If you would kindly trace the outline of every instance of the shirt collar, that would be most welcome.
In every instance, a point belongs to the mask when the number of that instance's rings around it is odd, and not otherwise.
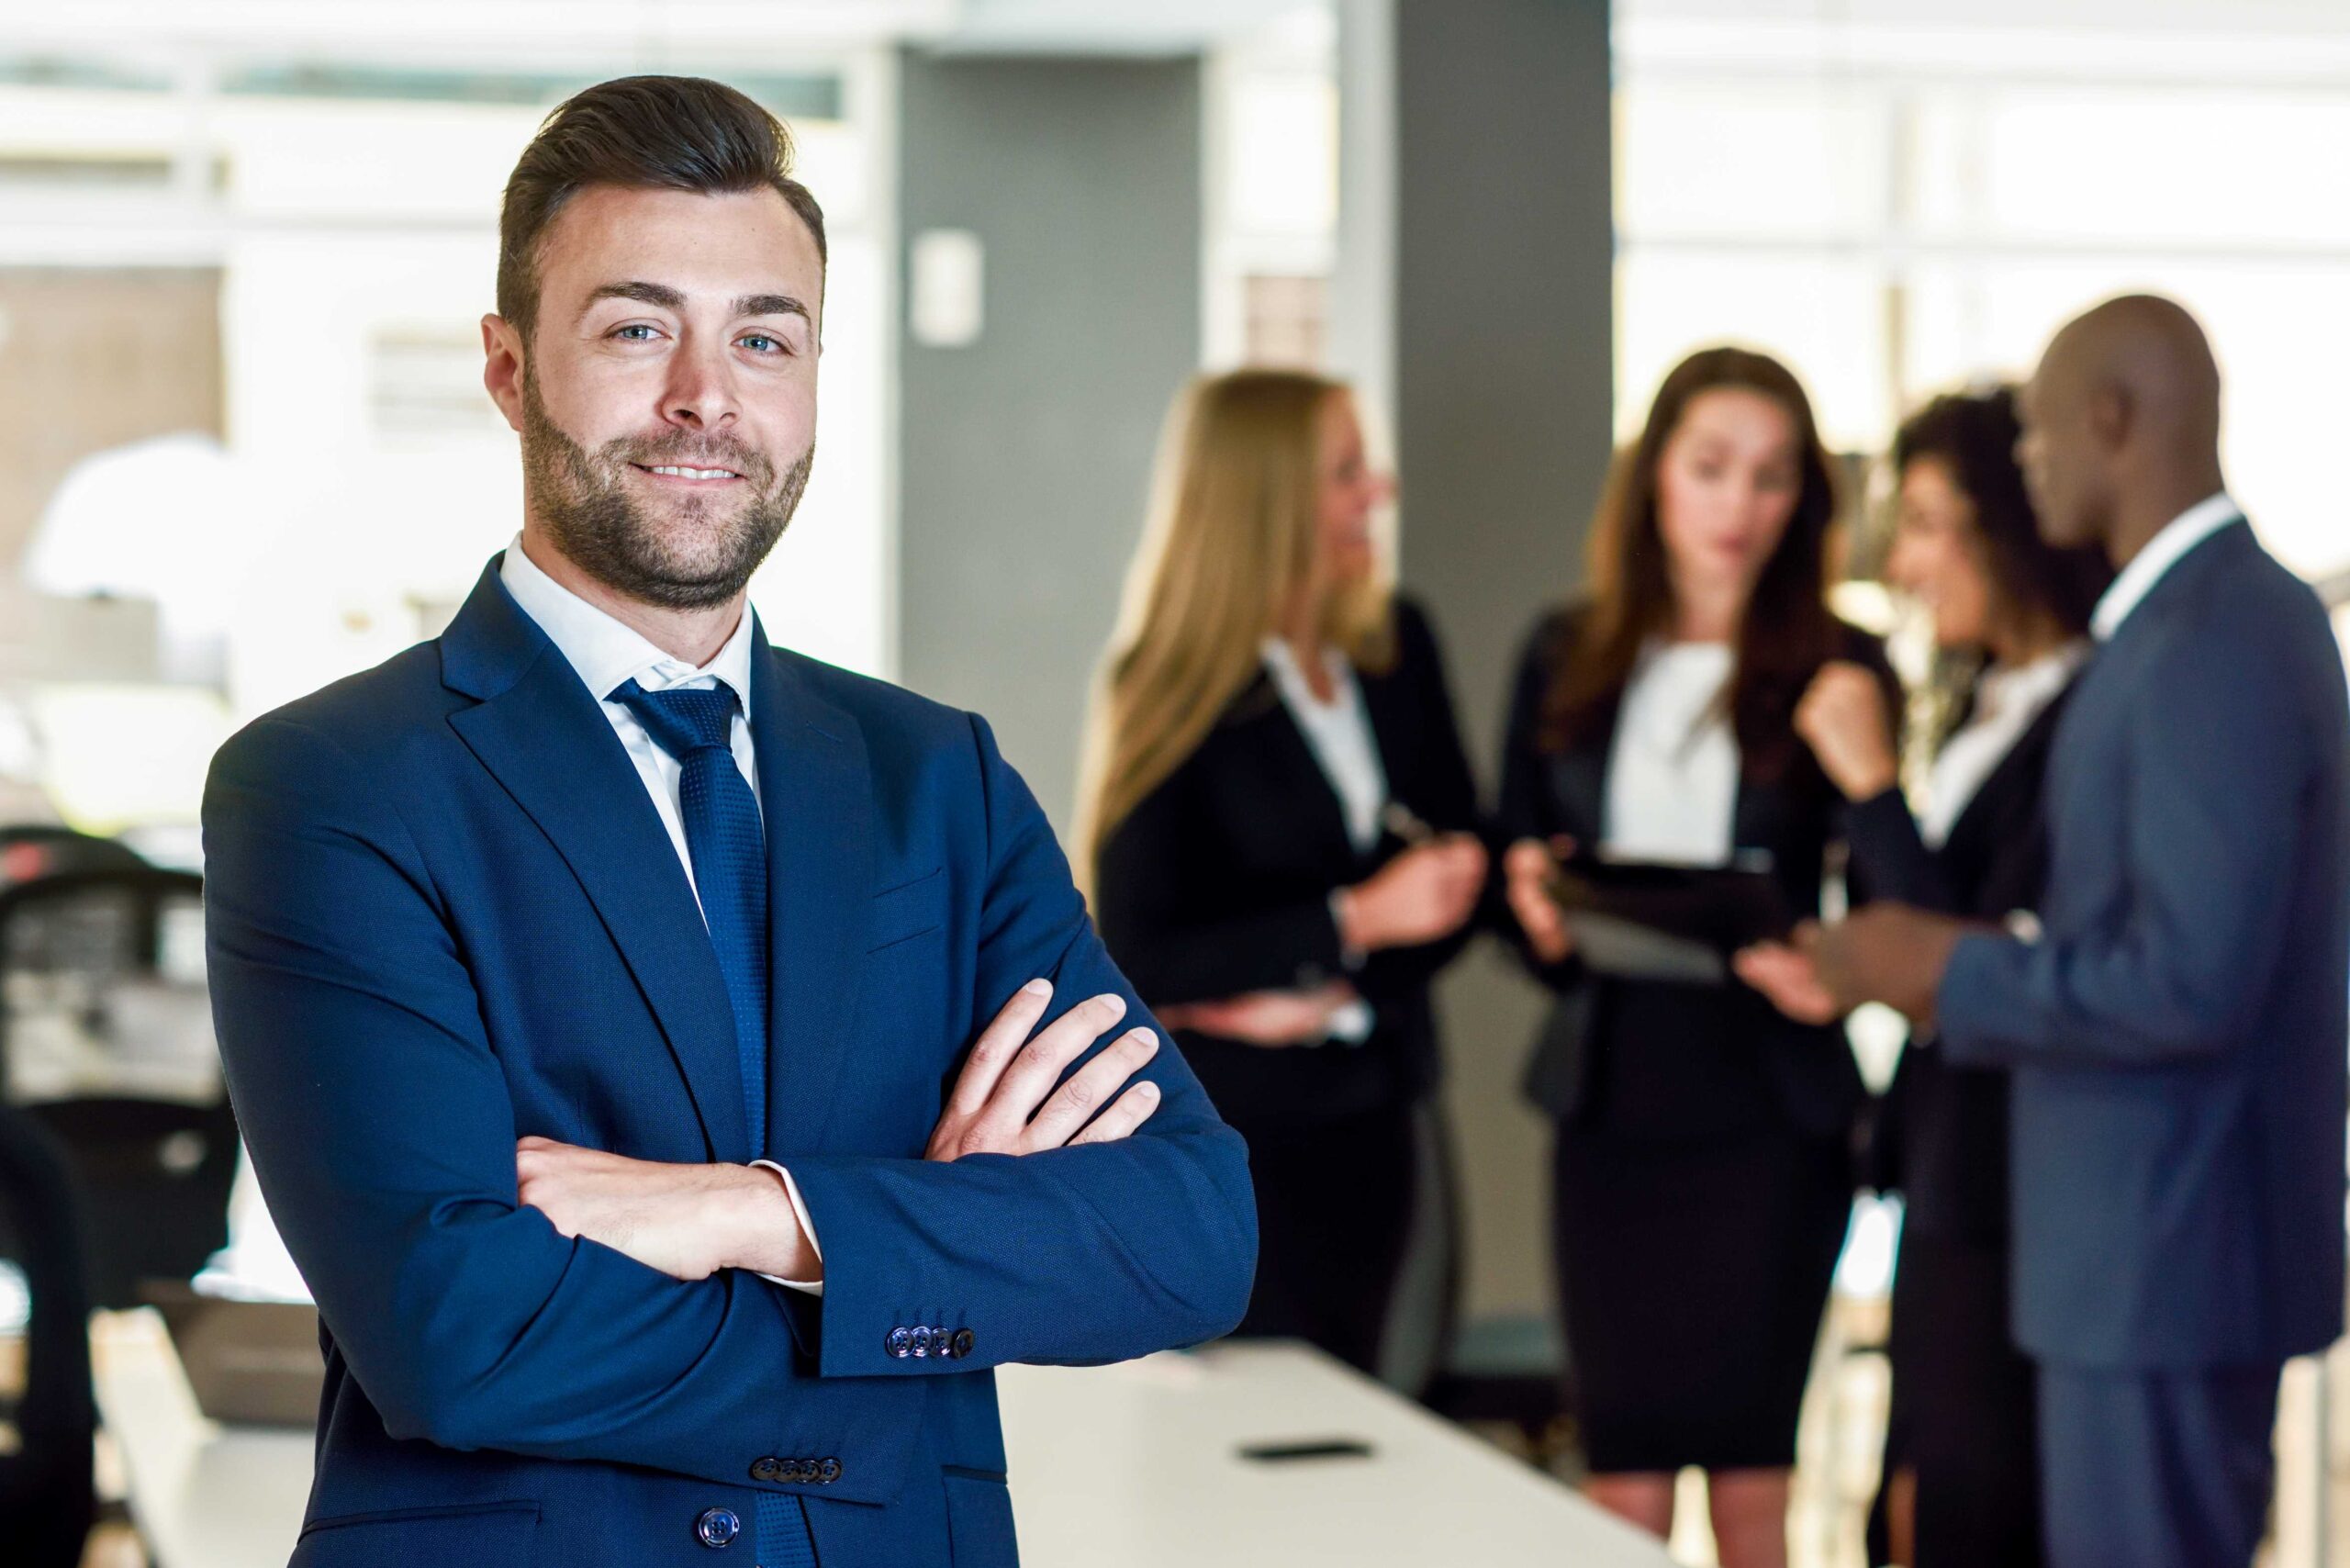
[[[631,627],[558,584],[524,554],[519,534],[505,552],[500,570],[501,581],[526,614],[545,633],[598,700],[608,700],[618,687],[633,678],[646,690],[663,690],[711,678],[735,693],[746,721],[750,711],[751,650],[754,617],[746,607],[730,638],[708,665],[697,667],[663,651]]]
[[[2223,490],[2188,509],[2155,535],[2122,567],[2096,605],[2091,615],[2091,632],[2098,642],[2109,641],[2123,622],[2178,560],[2202,541],[2244,514],[2230,496]]]

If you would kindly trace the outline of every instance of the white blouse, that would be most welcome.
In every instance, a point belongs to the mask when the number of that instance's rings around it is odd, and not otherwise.
[[[1388,779],[1351,664],[1336,648],[1323,650],[1324,666],[1334,691],[1330,702],[1316,699],[1289,644],[1277,637],[1268,637],[1262,644],[1262,659],[1280,696],[1338,801],[1349,841],[1359,855],[1368,853],[1380,840],[1382,816],[1388,803]],[[1368,1002],[1359,997],[1332,1015],[1326,1039],[1346,1045],[1360,1045],[1371,1036],[1376,1018]]]
[[[1925,800],[1919,817],[1920,838],[1929,848],[1941,849],[1957,821],[1980,789],[2035,721],[2064,690],[2087,655],[2091,644],[2086,640],[2076,640],[2011,670],[1995,666],[1981,675],[1968,721],[1951,735],[1935,756],[1924,787]]]
[[[1734,819],[1741,760],[1724,700],[1734,667],[1734,650],[1727,644],[1655,644],[1641,658],[1624,691],[1608,762],[1602,850],[1615,857],[1707,866],[1726,865],[1732,859]]]
[[[1317,700],[1288,643],[1271,636],[1263,643],[1262,658],[1280,695],[1339,801],[1349,840],[1358,853],[1366,853],[1380,841],[1382,815],[1388,802],[1388,780],[1351,664],[1337,649],[1324,649],[1324,666],[1334,691],[1330,702]]]

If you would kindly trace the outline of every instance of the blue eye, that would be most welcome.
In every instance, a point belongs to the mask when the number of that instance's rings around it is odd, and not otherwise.
[[[743,344],[753,348],[755,352],[765,353],[772,351],[784,352],[786,347],[779,340],[768,334],[754,333],[747,334],[738,341]]]
[[[632,323],[619,328],[613,335],[637,342],[649,341],[655,330],[647,324],[640,323]],[[632,336],[632,334],[643,334],[643,336]]]

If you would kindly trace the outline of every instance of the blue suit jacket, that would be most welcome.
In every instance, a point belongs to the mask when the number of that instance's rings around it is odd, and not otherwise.
[[[2270,1364],[2330,1344],[2343,1325],[2346,994],[2350,992],[2350,735],[2341,655],[2317,599],[2235,522],[2190,550],[2158,582],[2080,677],[2055,738],[2046,784],[2051,861],[2039,944],[1970,937],[1954,954],[1938,999],[1942,1047],[1957,1065],[2013,1064],[2014,1327],[2020,1345],[2042,1361],[2103,1369]]]
[[[570,665],[506,594],[493,564],[445,636],[257,721],[221,749],[205,799],[211,980],[227,1073],[264,1194],[320,1306],[328,1368],[313,1489],[297,1564],[709,1563],[695,1526],[714,1506],[752,1521],[760,1493],[801,1495],[826,1568],[1011,1564],[1014,1547],[990,1366],[1110,1361],[1225,1332],[1246,1305],[1257,1238],[1245,1154],[1171,1045],[1145,1071],[1164,1092],[1158,1113],[1130,1139],[1024,1157],[920,1158],[969,1040],[1027,979],[1052,978],[1056,1010],[1106,990],[1145,1011],[1098,944],[1045,817],[979,720],[756,642],[751,697],[774,899],[768,1147],[749,1148],[727,993],[679,860],[621,745]],[[656,1161],[788,1161],[826,1251],[821,1302],[736,1271],[681,1283],[518,1206],[514,1140],[533,1134]],[[896,1329],[970,1331],[959,1360],[891,1354]],[[828,1481],[754,1478],[760,1459],[804,1460]]]

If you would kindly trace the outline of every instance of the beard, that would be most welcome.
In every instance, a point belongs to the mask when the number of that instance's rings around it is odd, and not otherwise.
[[[731,437],[672,430],[658,435],[618,437],[589,452],[556,425],[546,411],[532,377],[524,376],[521,454],[529,498],[553,544],[574,565],[616,593],[665,609],[693,611],[723,604],[741,592],[781,536],[794,513],[812,465],[813,443],[780,477],[767,456]],[[725,468],[743,476],[748,496],[732,502],[699,493],[683,492],[658,515],[626,489],[631,465]]]

